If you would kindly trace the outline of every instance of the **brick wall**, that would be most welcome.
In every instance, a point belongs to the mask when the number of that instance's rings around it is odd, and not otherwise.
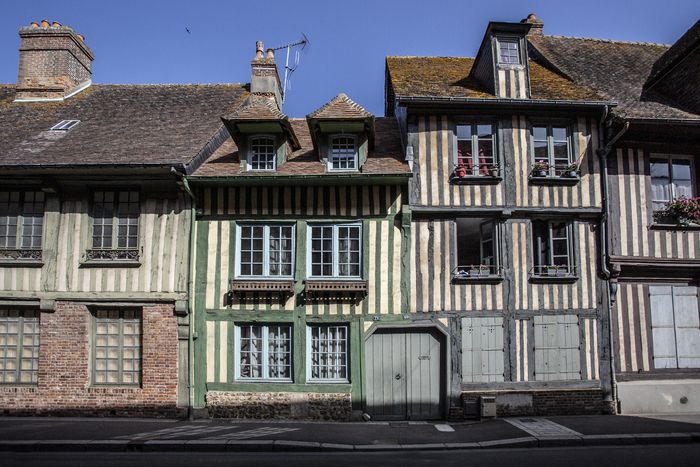
[[[57,302],[55,312],[41,314],[41,322],[38,379],[36,386],[18,387],[0,386],[0,414],[13,415],[54,415],[181,416],[185,411],[177,408],[178,352],[177,321],[171,304],[160,304],[142,307],[142,387],[92,387],[90,379],[90,310],[84,305],[72,302]]]

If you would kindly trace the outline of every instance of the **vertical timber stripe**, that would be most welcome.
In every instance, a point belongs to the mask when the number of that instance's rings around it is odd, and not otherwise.
[[[584,345],[582,350],[585,361],[585,363],[582,367],[582,379],[587,380],[595,380],[599,379],[598,345],[597,320],[590,318],[582,318],[581,320],[582,324],[583,340]]]
[[[640,283],[619,283],[618,298],[613,315],[613,327],[615,338],[615,345],[617,370],[623,373],[629,372],[634,373],[641,371],[651,371],[652,353],[650,307],[648,293],[648,285]]]

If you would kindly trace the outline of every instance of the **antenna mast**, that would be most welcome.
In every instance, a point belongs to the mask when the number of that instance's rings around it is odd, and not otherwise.
[[[283,105],[286,99],[287,89],[291,75],[296,69],[299,63],[299,50],[296,55],[294,66],[290,68],[289,63],[290,52],[293,47],[301,46],[300,51],[303,51],[310,43],[306,35],[302,33],[302,39],[298,41],[273,48],[275,51],[283,49],[286,49],[286,55],[284,76],[282,98]]]

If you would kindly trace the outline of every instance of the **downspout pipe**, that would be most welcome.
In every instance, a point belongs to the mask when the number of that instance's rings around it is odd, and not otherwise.
[[[189,304],[188,337],[188,408],[187,406],[188,418],[190,421],[194,420],[194,411],[193,407],[194,397],[194,387],[193,383],[194,379],[194,322],[193,283],[192,260],[194,244],[194,233],[196,210],[196,198],[190,187],[185,173],[178,171],[175,167],[171,167],[171,173],[180,179],[179,185],[182,189],[191,199],[191,204],[190,229],[187,268],[188,277],[187,288],[187,295]]]
[[[612,274],[609,268],[609,195],[607,158],[616,143],[627,131],[630,125],[629,121],[625,121],[623,128],[606,142],[606,127],[609,121],[609,109],[607,105],[599,124],[599,137],[600,147],[597,151],[601,166],[601,179],[603,210],[600,228],[600,254],[599,261],[602,275],[608,285],[607,296],[607,312],[609,337],[609,363],[610,367],[612,400],[616,414],[618,405],[617,384],[615,365],[615,357],[613,345],[614,334],[612,324],[612,309],[615,302],[617,290],[617,284],[611,282]]]

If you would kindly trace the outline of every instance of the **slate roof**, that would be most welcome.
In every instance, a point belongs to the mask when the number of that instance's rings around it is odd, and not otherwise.
[[[669,48],[661,56],[654,64],[647,80],[647,84],[652,82],[676,63],[680,59],[686,55],[695,46],[700,42],[700,19]]]
[[[531,45],[540,56],[539,59],[544,60],[580,85],[588,87],[618,104],[614,113],[626,118],[643,119],[677,119],[700,120],[700,116],[680,109],[672,100],[654,92],[643,93],[643,87],[658,60],[669,50],[669,46],[660,44],[624,42],[617,41],[543,35],[545,36],[528,36]]]
[[[394,96],[433,97],[448,97],[496,99],[496,96],[488,92],[473,78],[469,76],[475,58],[459,57],[441,57],[391,56],[386,58],[387,71]],[[605,99],[589,88],[575,83],[571,80],[535,62],[530,61],[531,98],[537,100],[605,101]]]
[[[345,93],[340,93],[330,101],[308,115],[307,116],[308,119],[315,119],[319,120],[324,119],[334,120],[357,119],[365,119],[374,117],[361,106],[353,101]]]
[[[14,103],[15,85],[0,85],[0,166],[51,166],[84,165],[107,166],[153,165],[160,166],[188,164],[222,128],[220,117],[240,105],[240,101],[249,94],[241,84],[192,85],[99,85],[91,86],[84,91],[61,102]],[[68,132],[53,132],[48,129],[63,119],[76,119],[82,121]]]
[[[269,177],[293,175],[317,175],[326,174],[330,177],[337,176],[347,176],[348,172],[327,172],[326,166],[321,160],[313,145],[308,123],[306,119],[295,118],[289,120],[293,129],[299,140],[301,148],[289,154],[288,159],[273,172],[241,172],[238,148],[232,139],[228,138],[193,175],[205,177],[210,176],[242,176]],[[361,168],[360,173],[365,174],[405,174],[410,173],[408,165],[404,160],[400,141],[398,124],[395,118],[391,117],[374,118],[374,148],[370,152],[366,161]]]

